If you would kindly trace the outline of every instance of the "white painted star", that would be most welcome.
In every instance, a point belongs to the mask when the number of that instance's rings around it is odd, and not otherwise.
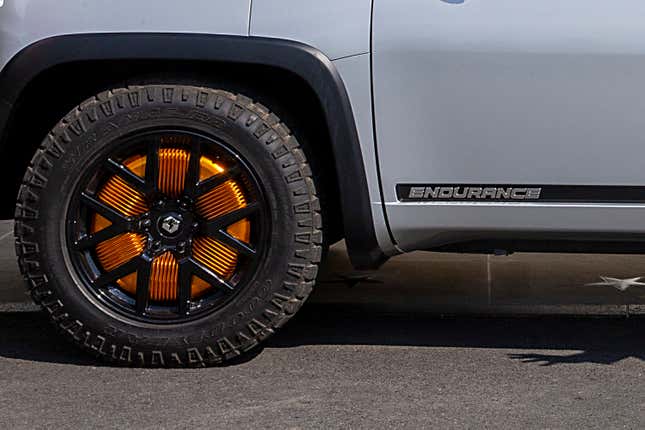
[[[644,277],[638,277],[626,279],[621,279],[603,276],[600,276],[603,282],[599,282],[586,284],[588,286],[610,286],[615,288],[620,291],[625,291],[631,287],[641,286],[645,286],[645,282],[638,282]]]

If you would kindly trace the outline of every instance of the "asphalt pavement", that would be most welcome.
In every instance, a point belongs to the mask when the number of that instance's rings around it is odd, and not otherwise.
[[[603,284],[602,276],[624,279],[645,273],[645,257],[629,256],[555,255],[526,254],[500,257],[416,253],[390,260],[379,272],[355,272],[349,266],[341,245],[332,250],[314,295],[297,316],[262,348],[229,366],[204,369],[137,369],[105,366],[86,357],[58,338],[42,313],[27,301],[14,262],[10,222],[0,222],[0,428],[470,428],[642,428],[645,420],[645,321],[642,317],[645,290],[635,285],[624,291]]]

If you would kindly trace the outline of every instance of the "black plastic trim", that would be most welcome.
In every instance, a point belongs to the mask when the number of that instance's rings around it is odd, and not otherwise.
[[[396,184],[397,199],[402,202],[429,202],[433,201],[446,202],[462,202],[466,201],[475,202],[492,201],[497,202],[510,201],[515,202],[519,201],[541,203],[645,203],[645,186],[587,185],[545,185],[523,184]],[[447,190],[451,189],[460,196],[464,194],[466,189],[490,189],[519,190],[521,196],[527,196],[527,190],[539,190],[538,197],[522,199],[491,197],[469,198],[450,196],[439,196],[435,197],[427,196],[416,198],[410,198],[410,191],[413,187],[426,190],[439,188]]]
[[[628,237],[623,240],[612,240],[608,239],[596,240],[558,239],[545,240],[531,239],[502,239],[476,240],[444,245],[426,250],[434,252],[447,252],[508,255],[517,252],[544,253],[574,253],[597,254],[645,254],[645,240],[638,241]]]
[[[56,36],[39,41],[25,48],[12,59],[0,75],[0,136],[2,136],[11,114],[11,108],[19,99],[21,93],[34,78],[50,68],[64,64],[76,62],[106,60],[138,60],[207,61],[262,65],[288,70],[303,79],[317,95],[325,115],[336,163],[346,242],[352,264],[357,268],[376,268],[387,259],[378,245],[375,233],[362,154],[350,102],[344,84],[334,65],[324,54],[312,47],[298,42],[268,38],[195,34],[141,33],[111,33],[107,34],[87,34]]]
[[[379,156],[378,136],[377,125],[376,110],[374,80],[374,57],[370,54],[370,81],[372,128],[374,155],[381,202],[381,206],[388,235],[392,244],[397,245],[396,239],[390,227],[385,200],[383,182],[381,172],[381,164]],[[374,52],[374,32],[373,28],[374,22],[374,1],[372,1],[370,13],[370,52]]]

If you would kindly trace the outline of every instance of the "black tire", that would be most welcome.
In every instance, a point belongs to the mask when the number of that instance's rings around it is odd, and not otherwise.
[[[18,195],[15,222],[16,249],[21,271],[27,281],[33,299],[47,311],[51,320],[63,335],[84,350],[113,363],[141,366],[206,366],[221,363],[252,349],[282,326],[299,308],[312,290],[321,258],[322,230],[320,207],[313,178],[305,154],[286,126],[265,107],[244,96],[216,89],[169,84],[126,87],[104,92],[83,102],[54,127],[35,154],[26,172]],[[65,220],[76,181],[98,155],[110,151],[121,135],[153,125],[177,124],[193,126],[204,132],[229,136],[228,143],[255,171],[266,192],[271,229],[270,245],[248,284],[226,305],[200,318],[171,324],[149,324],[118,315],[91,298],[83,288],[69,263],[69,251],[65,237]]]

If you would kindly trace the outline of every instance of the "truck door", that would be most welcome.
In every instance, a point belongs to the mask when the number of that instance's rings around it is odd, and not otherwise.
[[[372,43],[375,129],[385,208],[394,237],[403,249],[428,248],[456,241],[505,235],[608,233],[645,231],[645,151],[645,3],[641,0],[600,1],[596,0],[374,0]]]

